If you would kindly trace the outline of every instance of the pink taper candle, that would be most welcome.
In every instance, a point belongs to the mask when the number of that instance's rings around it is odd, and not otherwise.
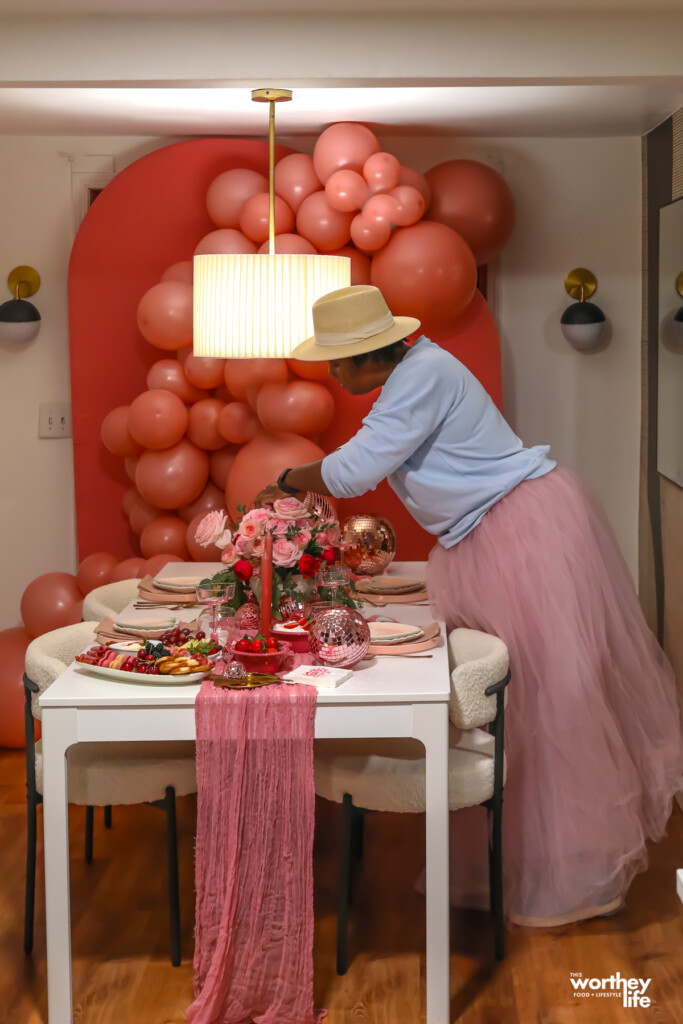
[[[261,633],[264,638],[269,637],[272,614],[272,575],[273,553],[273,534],[267,533],[265,537],[264,553],[261,560]]]

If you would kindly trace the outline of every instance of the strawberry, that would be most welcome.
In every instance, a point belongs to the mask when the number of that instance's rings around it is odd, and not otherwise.
[[[262,653],[263,649],[263,641],[260,639],[256,639],[250,644],[249,651],[252,653]]]
[[[235,651],[240,652],[246,652],[250,651],[251,647],[251,642],[246,637],[236,642],[235,647],[234,646]]]

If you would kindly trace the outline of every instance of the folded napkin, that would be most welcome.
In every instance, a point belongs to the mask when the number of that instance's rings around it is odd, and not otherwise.
[[[393,594],[386,592],[381,594],[364,592],[360,592],[363,603],[370,604],[374,606],[381,607],[391,604],[415,604],[427,602],[428,598],[428,594],[426,588],[415,592]]]
[[[138,592],[140,599],[159,604],[176,604],[186,606],[196,606],[198,603],[194,586],[189,587],[187,591],[170,591],[161,589],[156,586],[153,578],[150,574],[139,581]]]

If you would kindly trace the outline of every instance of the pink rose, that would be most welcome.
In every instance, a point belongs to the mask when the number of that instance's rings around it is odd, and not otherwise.
[[[242,523],[247,522],[254,522],[262,524],[266,523],[270,519],[272,514],[268,509],[262,508],[256,508],[246,512],[241,521]]]
[[[244,558],[248,560],[253,554],[253,541],[241,535],[236,535],[235,547],[239,557]]]
[[[208,513],[200,522],[197,527],[195,534],[195,539],[198,544],[203,547],[207,547],[214,543],[223,533],[225,528],[226,516],[224,511],[215,510]]]
[[[292,520],[301,518],[305,519],[309,518],[309,514],[304,504],[295,497],[291,496],[285,498],[276,500],[273,504],[273,508],[276,515],[283,519]]]
[[[297,532],[292,540],[303,550],[310,543],[312,535],[311,530],[307,528],[298,528]]]
[[[263,524],[253,520],[242,521],[239,528],[239,534],[244,538],[248,540],[253,540],[257,537],[262,535],[263,531]]]
[[[232,539],[232,535],[230,529],[225,529],[221,535],[214,541],[215,546],[222,550],[231,545]]]
[[[296,544],[283,538],[278,538],[273,545],[273,564],[279,567],[288,568],[296,565],[300,556],[300,550]]]
[[[232,565],[239,560],[240,557],[234,544],[230,543],[223,548],[221,558],[221,562],[227,565]]]
[[[270,525],[276,538],[285,536],[288,530],[292,524],[292,520],[273,519]]]
[[[341,533],[338,524],[329,524],[326,528],[320,539],[325,541],[325,546],[330,547],[338,546],[341,538]]]
[[[252,556],[261,558],[265,552],[265,538],[262,536],[257,536],[251,543],[252,552]]]

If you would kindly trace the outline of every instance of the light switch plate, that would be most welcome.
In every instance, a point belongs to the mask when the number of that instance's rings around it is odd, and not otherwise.
[[[69,403],[53,403],[49,404],[41,404],[39,408],[38,438],[70,438],[72,434],[71,407]]]

